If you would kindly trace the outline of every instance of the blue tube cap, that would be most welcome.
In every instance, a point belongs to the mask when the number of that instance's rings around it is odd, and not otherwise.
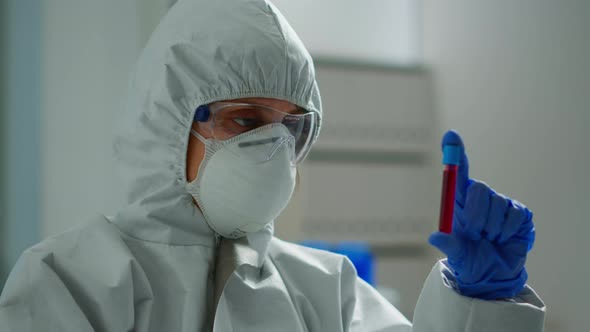
[[[457,145],[445,145],[443,148],[443,159],[442,163],[445,165],[459,165],[462,151],[461,152],[461,147]]]

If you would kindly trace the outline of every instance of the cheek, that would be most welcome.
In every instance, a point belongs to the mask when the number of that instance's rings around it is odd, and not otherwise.
[[[204,144],[195,137],[192,134],[189,139],[189,142],[187,150],[186,175],[187,181],[190,182],[197,178],[198,172],[199,167],[203,159],[205,150]]]

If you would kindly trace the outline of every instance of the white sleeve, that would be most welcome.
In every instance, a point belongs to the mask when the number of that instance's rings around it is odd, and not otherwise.
[[[411,323],[390,303],[382,296],[370,285],[356,275],[357,274],[351,262],[345,257],[342,269],[341,278],[340,282],[341,286],[341,295],[340,293],[342,315],[343,319],[342,331],[347,332],[411,332]]]
[[[13,269],[0,296],[0,331],[7,332],[41,331],[54,332],[95,332],[93,328],[67,286],[48,262],[52,260],[52,256],[41,251],[28,249],[20,258]]]
[[[478,332],[488,332],[497,331],[508,332],[525,331],[529,332],[543,331],[544,320],[546,308],[544,304],[532,288],[527,285],[515,299],[494,301],[488,301],[462,296],[450,286],[454,279],[451,271],[446,264],[446,259],[437,263],[426,280],[415,309],[413,327],[413,332],[449,332],[453,331]]]
[[[411,323],[392,305],[384,298],[371,286],[358,277],[356,285],[357,303],[354,309],[353,315],[349,327],[350,332],[386,331],[393,332],[411,332]]]

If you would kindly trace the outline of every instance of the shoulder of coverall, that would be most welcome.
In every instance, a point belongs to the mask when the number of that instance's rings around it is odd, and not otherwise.
[[[356,279],[356,271],[353,264],[346,256],[326,251],[308,247],[292,243],[273,237],[269,245],[269,249],[268,254],[275,265],[293,271],[292,278],[296,280],[298,275],[301,276],[301,282],[307,282],[310,280],[319,280],[327,278],[352,278]]]
[[[68,277],[69,274],[79,272],[74,270],[83,265],[85,269],[94,270],[96,277],[105,267],[128,266],[130,260],[134,260],[124,240],[128,236],[123,233],[104,216],[99,214],[61,233],[49,237],[24,251],[20,259],[24,259],[30,262],[39,262],[46,265],[57,273]]]

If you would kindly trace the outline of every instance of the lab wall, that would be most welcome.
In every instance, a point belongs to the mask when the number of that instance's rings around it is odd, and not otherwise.
[[[385,63],[401,65],[416,65],[420,60],[420,45],[419,14],[420,8],[419,1],[413,0],[364,0],[360,3],[337,0],[271,0],[287,18],[306,46],[317,57],[323,57],[353,59],[359,61]]]
[[[118,116],[125,106],[129,77],[139,52],[166,8],[166,1],[88,1],[56,0],[44,6],[43,47],[43,72],[42,171],[41,235],[47,237],[84,222],[95,213],[113,214],[122,203],[122,194],[117,184],[117,174],[112,152],[112,142]]]
[[[8,59],[4,53],[0,53],[0,102],[0,130],[5,129],[7,105],[5,101],[8,95],[6,88],[8,81],[5,73],[8,66]],[[6,187],[4,174],[6,174],[5,166],[6,160],[5,152],[6,148],[5,144],[0,144],[0,211],[1,211],[6,211],[6,198],[7,194],[5,189]],[[0,47],[7,45],[7,39],[6,37],[8,29],[7,10],[6,2],[0,2],[0,22],[5,22],[0,25]],[[6,249],[3,245],[0,249],[0,284],[1,286],[8,272],[6,253]],[[5,229],[5,220],[6,216],[4,212],[4,216],[0,220],[0,238],[1,240],[6,233]]]
[[[483,180],[499,191],[522,201],[534,211],[537,234],[536,244],[527,263],[531,284],[541,295],[548,307],[546,332],[586,331],[590,323],[587,301],[590,296],[590,263],[587,236],[590,231],[588,214],[590,177],[590,69],[590,2],[573,0],[555,1],[547,0],[495,1],[451,0],[445,1],[423,0],[423,46],[426,63],[432,68],[438,95],[436,100],[444,127],[457,128],[464,135],[471,164],[471,176]]]
[[[22,1],[10,0],[0,2],[1,65],[2,67],[0,93],[1,122],[0,127],[2,160],[0,170],[1,183],[0,224],[0,286],[2,286],[5,275],[23,250],[39,240],[39,206],[41,198],[38,190],[40,182],[40,149],[39,144],[41,123],[40,119],[42,99],[41,93],[42,85],[40,81],[42,55],[41,37],[42,7],[40,1]]]

